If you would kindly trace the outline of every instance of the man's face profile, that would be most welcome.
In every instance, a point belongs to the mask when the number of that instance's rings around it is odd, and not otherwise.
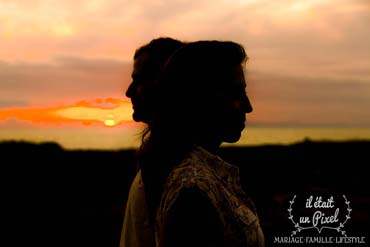
[[[154,78],[153,71],[149,70],[150,66],[150,60],[148,54],[142,54],[134,60],[134,63],[132,75],[132,81],[126,92],[126,96],[131,99],[134,111],[133,115],[133,119],[138,122],[147,122],[150,118],[151,112],[150,108],[151,102],[151,97],[150,92],[154,85]]]

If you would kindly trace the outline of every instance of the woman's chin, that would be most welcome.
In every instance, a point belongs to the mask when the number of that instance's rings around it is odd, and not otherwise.
[[[223,141],[229,143],[233,143],[238,142],[241,136],[241,132],[237,133],[233,133],[232,135],[230,134],[226,136],[225,137]]]

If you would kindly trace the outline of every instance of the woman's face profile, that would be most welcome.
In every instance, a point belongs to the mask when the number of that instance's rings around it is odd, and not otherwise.
[[[223,142],[228,142],[232,143],[238,141],[245,126],[246,118],[246,113],[251,113],[253,110],[252,106],[246,93],[246,85],[243,67],[240,65],[232,69],[228,80],[225,84],[225,89],[220,93],[219,106],[219,111],[216,117],[218,131]]]

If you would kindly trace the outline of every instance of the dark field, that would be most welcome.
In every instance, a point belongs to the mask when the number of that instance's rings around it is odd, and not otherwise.
[[[120,151],[66,151],[52,143],[38,144],[5,142],[0,144],[2,188],[2,205],[6,207],[3,211],[2,222],[6,227],[6,234],[14,245],[7,246],[118,246],[128,190],[135,173],[136,166],[134,150]],[[240,167],[242,184],[256,203],[268,246],[280,246],[272,243],[276,236],[289,236],[295,228],[288,215],[289,201],[296,195],[295,212],[305,213],[304,206],[307,198],[321,196],[326,199],[333,195],[335,208],[339,207],[339,222],[343,222],[343,218],[348,207],[344,204],[343,195],[349,200],[351,209],[351,216],[344,228],[348,236],[365,236],[367,244],[358,246],[368,246],[370,231],[370,178],[366,168],[370,163],[370,142],[306,142],[285,146],[268,146],[237,148],[222,148],[219,156]],[[296,234],[300,236],[319,236],[315,228]],[[342,236],[336,231],[323,229],[321,236]],[[328,215],[333,214],[328,211],[324,210]]]

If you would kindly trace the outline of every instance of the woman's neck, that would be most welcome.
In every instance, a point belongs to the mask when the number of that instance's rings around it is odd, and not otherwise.
[[[212,142],[206,141],[208,142],[200,142],[197,144],[206,150],[211,153],[214,153],[215,154],[219,152],[220,146],[222,142]]]

